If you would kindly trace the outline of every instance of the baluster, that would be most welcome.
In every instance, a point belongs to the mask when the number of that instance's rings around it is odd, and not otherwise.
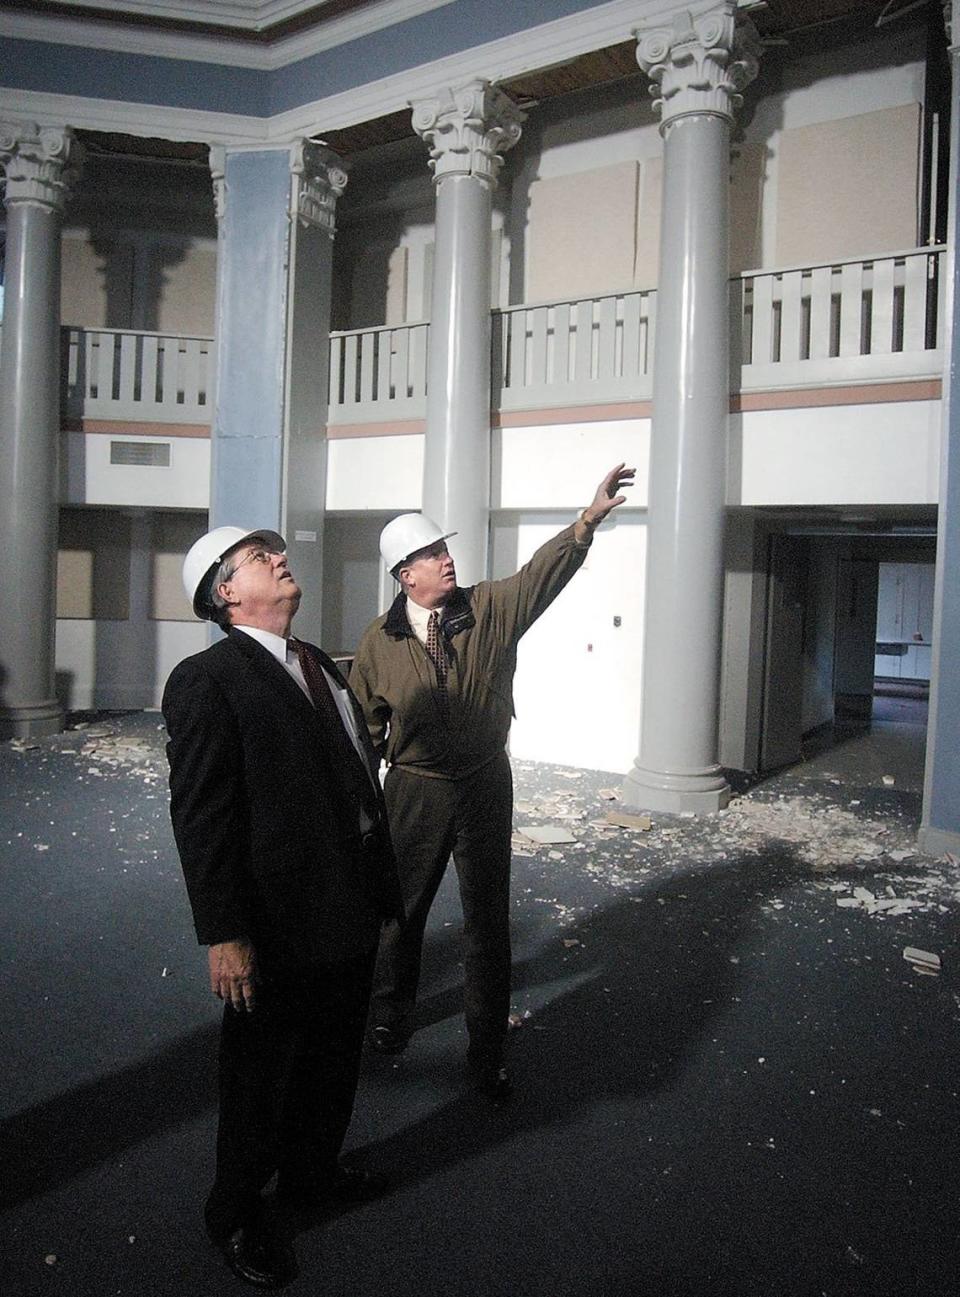
[[[570,380],[569,366],[570,362],[570,332],[571,310],[570,303],[561,303],[554,308],[554,342],[552,383],[566,385]]]
[[[358,398],[357,386],[358,380],[358,336],[350,333],[345,340],[345,372],[343,402],[345,406],[355,406]]]
[[[179,354],[179,375],[178,402],[181,406],[195,409],[199,403],[199,381],[200,369],[199,342],[195,339],[186,339],[178,350]]]
[[[597,377],[601,380],[608,380],[613,378],[616,371],[616,334],[617,326],[616,313],[617,299],[613,297],[603,297],[599,303],[599,315]]]
[[[547,381],[547,339],[548,307],[540,306],[530,311],[531,321],[531,371],[530,382],[533,387],[544,385]]]
[[[377,381],[375,397],[378,403],[392,400],[394,395],[391,380],[391,369],[394,341],[397,330],[390,329],[382,331],[379,335],[379,344],[377,358]]]
[[[369,332],[360,335],[360,404],[370,404],[373,399],[373,388],[375,337],[375,333]]]
[[[343,339],[339,336],[331,336],[330,341],[330,353],[329,376],[328,399],[330,408],[342,405],[342,374],[341,369],[343,357]]]
[[[624,308],[622,338],[622,376],[627,379],[634,379],[640,371],[640,315],[641,295],[637,293],[630,293],[624,296]]]
[[[863,279],[863,264],[858,262],[844,264],[841,269],[840,343],[838,352],[842,357],[862,355],[862,332],[863,310],[862,285]]]
[[[588,384],[593,378],[593,327],[594,305],[593,298],[576,302],[575,360],[575,379],[578,384]]]
[[[781,301],[779,358],[781,362],[791,363],[801,360],[802,319],[802,297],[803,277],[801,271],[791,271],[781,276]]]
[[[752,279],[752,332],[751,365],[763,365],[771,363],[774,358],[773,341],[774,337],[773,326],[774,309],[773,300],[774,275],[758,275]]]
[[[510,312],[510,322],[511,326],[510,347],[509,385],[511,390],[518,390],[526,385],[527,329],[527,310],[520,308]]]
[[[415,349],[411,357],[411,331],[405,328],[397,331],[393,376],[393,388],[397,399],[405,400],[412,395],[413,388],[411,372],[411,360],[416,367],[420,364],[419,349]]]
[[[136,335],[125,333],[119,336],[119,362],[120,366],[118,390],[118,399],[123,407],[132,408],[135,400],[134,393],[136,377]]]
[[[810,294],[810,330],[809,359],[825,359],[830,356],[831,334],[831,305],[832,267],[817,267],[812,272]]]
[[[870,354],[877,355],[891,353],[893,345],[894,301],[894,281],[895,263],[892,258],[873,262],[870,340]]]
[[[927,254],[920,254],[906,258],[905,265],[903,349],[907,353],[923,351],[926,345],[927,287]]]

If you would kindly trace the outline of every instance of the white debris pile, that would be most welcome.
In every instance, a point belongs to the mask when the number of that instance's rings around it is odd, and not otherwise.
[[[724,836],[732,837],[742,850],[768,850],[771,840],[788,845],[796,856],[817,872],[827,873],[852,864],[867,864],[888,857],[902,861],[914,853],[910,834],[887,823],[865,819],[824,799],[807,796],[795,796],[766,801],[743,798],[734,801],[722,819]]]
[[[79,757],[95,764],[88,765],[86,773],[92,775],[101,775],[111,770],[140,775],[146,784],[152,784],[166,777],[166,763],[163,746],[146,738],[120,732],[104,727],[89,727],[83,734],[83,743],[79,750]]]

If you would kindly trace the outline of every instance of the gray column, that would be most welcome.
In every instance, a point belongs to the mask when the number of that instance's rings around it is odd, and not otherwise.
[[[729,400],[728,353],[728,187],[730,129],[740,90],[756,73],[756,36],[750,25],[738,26],[734,0],[702,12],[678,14],[672,28],[639,33],[637,60],[654,81],[664,140],[663,197],[650,464],[644,655],[640,752],[623,786],[623,798],[631,806],[669,812],[712,812],[724,807],[730,794],[718,760],[718,697],[722,621],[726,440]]]
[[[211,482],[211,526],[231,524],[268,526],[285,535],[293,569],[305,592],[296,627],[305,638],[320,638],[323,521],[325,508],[330,290],[336,201],[347,181],[340,158],[321,146],[302,140],[279,149],[211,150],[211,161],[219,224],[217,303],[217,392],[213,432]]]
[[[919,842],[921,849],[934,855],[948,851],[960,855],[960,661],[955,648],[960,639],[960,584],[956,575],[960,567],[960,373],[955,359],[960,333],[960,292],[958,288],[957,240],[960,230],[960,54],[957,25],[952,3],[945,6],[952,73],[950,159],[950,205],[947,235],[943,396],[936,566],[930,696],[923,801]]]
[[[454,548],[460,583],[471,584],[486,576],[490,493],[490,286],[491,196],[502,161],[500,154],[519,140],[523,115],[508,97],[485,81],[477,80],[413,105],[413,127],[428,144],[437,190],[435,244],[428,366],[423,511],[444,529],[459,532]]]
[[[0,356],[0,593],[0,738],[50,734],[62,728],[63,713],[55,694],[55,598],[58,516],[58,459],[60,428],[60,239],[62,215],[81,151],[68,129],[39,128],[32,123],[1,123],[0,128],[0,159],[6,171],[6,263],[3,332]]]

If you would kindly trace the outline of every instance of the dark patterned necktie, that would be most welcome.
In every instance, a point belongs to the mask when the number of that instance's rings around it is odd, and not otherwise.
[[[291,638],[287,643],[296,654],[336,769],[348,793],[358,801],[372,819],[377,817],[376,801],[366,763],[360,756],[348,733],[320,661],[307,643]]]
[[[438,703],[443,716],[447,717],[449,702],[447,688],[448,665],[442,637],[440,633],[440,614],[435,610],[430,615],[427,629],[426,650],[433,663],[436,673],[436,683]]]

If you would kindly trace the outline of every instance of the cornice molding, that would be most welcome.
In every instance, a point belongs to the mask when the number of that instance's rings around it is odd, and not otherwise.
[[[106,20],[57,18],[25,13],[0,13],[0,37],[100,49],[143,56],[202,62],[268,72],[279,70],[308,57],[387,28],[454,2],[454,0],[384,0],[359,12],[332,19],[312,29],[259,46],[228,37],[213,37],[152,29],[117,27]]]
[[[0,117],[25,117],[51,124],[68,122],[77,128],[155,137],[162,122],[162,134],[168,139],[253,147],[288,143],[300,136],[316,136],[408,108],[410,101],[439,94],[446,87],[479,77],[494,83],[630,39],[640,22],[660,25],[669,22],[679,8],[696,14],[715,6],[717,0],[706,0],[700,4],[664,4],[664,0],[610,0],[605,4],[527,30],[521,37],[511,36],[486,43],[430,63],[411,68],[267,118],[0,88]]]

